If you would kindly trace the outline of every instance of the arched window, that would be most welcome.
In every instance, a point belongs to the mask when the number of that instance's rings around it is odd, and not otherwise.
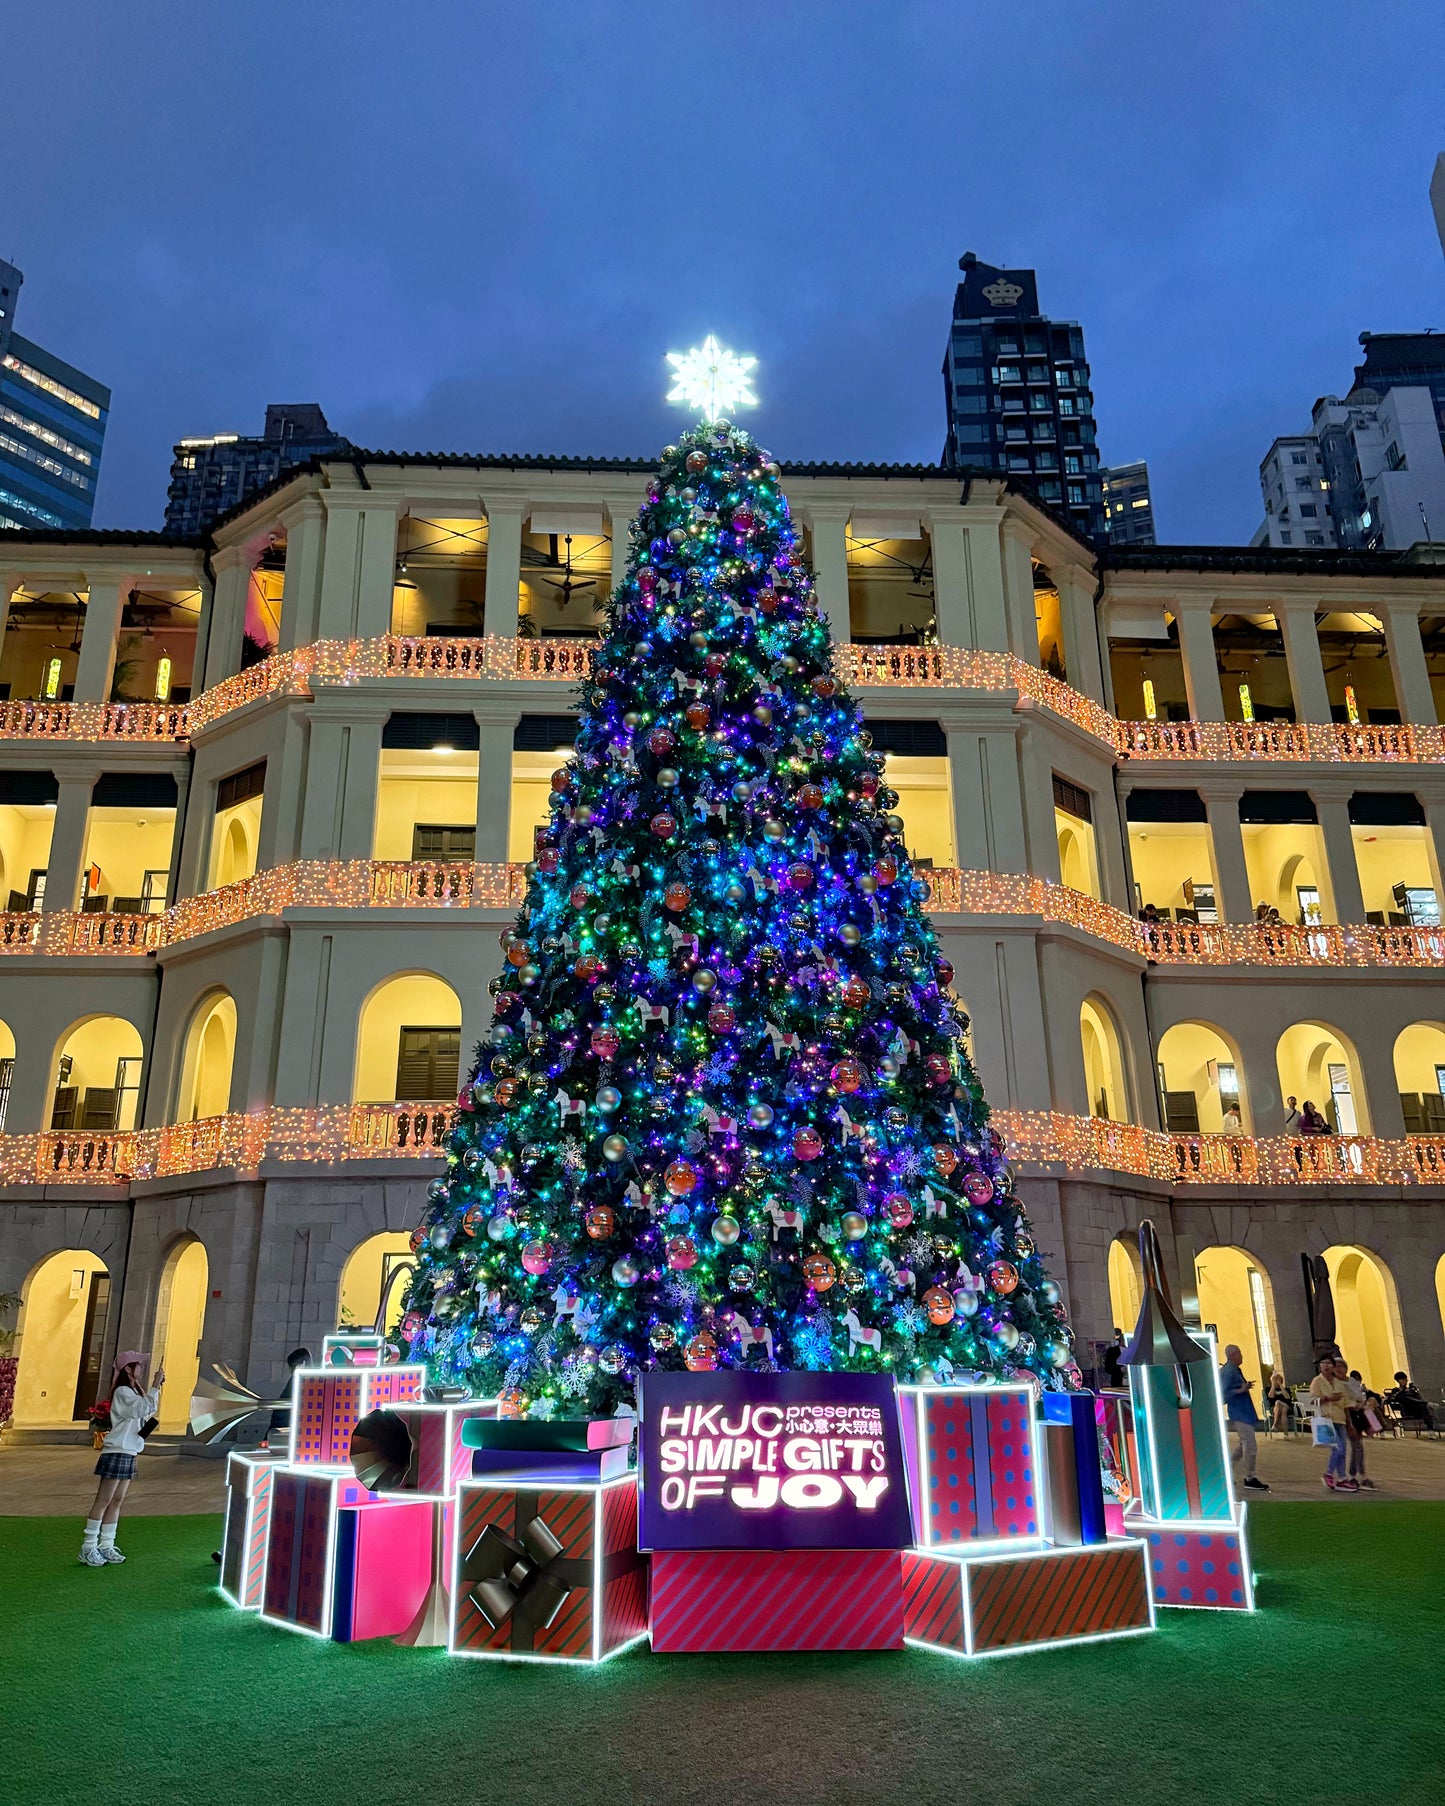
[[[1219,1358],[1231,1343],[1242,1349],[1244,1373],[1256,1383],[1254,1402],[1259,1406],[1269,1374],[1280,1364],[1279,1342],[1271,1284],[1267,1273],[1245,1249],[1229,1246],[1212,1246],[1197,1253],[1195,1265],[1201,1322],[1215,1333]]]
[[[1445,1028],[1431,1021],[1408,1025],[1397,1038],[1393,1049],[1396,1081],[1407,1134],[1445,1135]]]
[[[1157,1060],[1165,1127],[1174,1134],[1240,1132],[1250,1127],[1241,1069],[1234,1048],[1216,1028],[1201,1022],[1185,1022],[1171,1026],[1158,1041]]]
[[[193,1014],[186,1035],[175,1120],[188,1122],[226,1114],[229,1109],[236,1030],[236,1006],[230,994],[221,992],[204,999]]]
[[[139,1031],[128,1020],[113,1016],[94,1016],[79,1022],[66,1032],[57,1048],[53,1070],[54,1086],[50,1125],[53,1130],[95,1132],[134,1128],[141,1081],[142,1047]]]
[[[1352,1046],[1331,1026],[1314,1022],[1292,1024],[1280,1037],[1276,1054],[1281,1097],[1287,1113],[1292,1096],[1301,1111],[1308,1100],[1325,1119],[1331,1133],[1342,1135],[1369,1135],[1369,1115],[1357,1057]],[[1291,1131],[1299,1125],[1290,1122]]]
[[[383,1292],[400,1263],[413,1260],[410,1235],[399,1232],[381,1232],[370,1237],[355,1248],[343,1268],[339,1290],[337,1326],[344,1329],[369,1329],[375,1321]],[[394,1329],[403,1313],[404,1280],[399,1280],[390,1288],[385,1329]]]
[[[353,1102],[446,1101],[455,1097],[459,1086],[461,1006],[457,993],[443,980],[427,972],[396,975],[377,987],[364,1003],[360,1016],[353,1095]]]
[[[1359,1245],[1338,1245],[1323,1251],[1335,1303],[1336,1339],[1349,1367],[1360,1371],[1368,1385],[1382,1391],[1392,1385],[1394,1372],[1409,1369],[1394,1280],[1385,1263],[1375,1254]]]
[[[152,1345],[155,1352],[151,1371],[165,1370],[166,1376],[161,1395],[159,1413],[162,1432],[183,1434],[189,1419],[190,1402],[199,1374],[199,1351],[208,1294],[208,1260],[203,1244],[192,1234],[181,1238],[169,1252],[162,1271]]]
[[[55,1252],[38,1263],[23,1284],[16,1351],[19,1356],[13,1412],[16,1428],[65,1426],[83,1420],[90,1405],[108,1395],[110,1374],[103,1366],[111,1280],[105,1262],[89,1250],[71,1249]]]
[[[1108,1260],[1108,1279],[1113,1328],[1122,1330],[1126,1338],[1132,1337],[1140,1313],[1142,1294],[1139,1257],[1129,1237],[1119,1236],[1110,1244]]]
[[[1089,1114],[1118,1122],[1131,1120],[1120,1040],[1111,1013],[1102,1001],[1090,998],[1082,1004],[1080,1019],[1081,1043]]]

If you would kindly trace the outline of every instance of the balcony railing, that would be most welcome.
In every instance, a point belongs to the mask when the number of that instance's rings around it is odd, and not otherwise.
[[[440,1158],[457,1107],[445,1101],[283,1108],[144,1130],[0,1135],[0,1185],[106,1185],[225,1169],[253,1170],[262,1160],[330,1164],[376,1159],[424,1161]],[[1362,1136],[1253,1138],[1241,1135],[1180,1136],[1068,1113],[997,1111],[991,1119],[1015,1163],[1076,1175],[1103,1172],[1131,1174],[1166,1185],[1285,1186],[1445,1186],[1445,1137],[1412,1136],[1396,1141]]]
[[[836,648],[839,668],[857,688],[957,689],[1013,694],[1072,723],[1120,756],[1140,760],[1210,762],[1445,763],[1445,728],[1438,726],[1120,721],[1094,700],[1012,654],[953,647],[847,643]],[[319,642],[270,657],[213,687],[186,705],[17,702],[0,705],[0,738],[173,743],[252,703],[274,695],[309,696],[315,684],[345,686],[384,677],[550,681],[574,684],[592,670],[593,641],[479,637],[410,637],[387,635],[369,639]]]
[[[242,882],[182,900],[159,915],[0,913],[0,955],[141,955],[252,919],[300,908],[511,909],[526,897],[525,867],[517,864],[458,862],[303,861],[264,871]],[[1030,876],[925,867],[933,914],[1025,916],[1072,927],[1155,964],[1438,968],[1445,963],[1445,928],[1144,923],[1079,891]]]

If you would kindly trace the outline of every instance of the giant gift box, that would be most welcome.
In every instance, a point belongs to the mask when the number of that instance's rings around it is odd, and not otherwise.
[[[599,1661],[646,1634],[648,1625],[646,1557],[637,1548],[637,1485],[634,1475],[614,1480],[530,1483],[496,1478],[462,1482],[458,1490],[449,1650],[454,1654],[476,1657]]]
[[[965,1547],[981,1543],[1037,1541],[1043,1534],[1042,1467],[1032,1392],[1024,1386],[903,1387],[898,1389],[916,1542],[923,1547]]]
[[[266,1454],[235,1451],[226,1456],[227,1499],[219,1585],[221,1593],[242,1609],[252,1610],[260,1608],[274,1479],[280,1457]]]
[[[334,1584],[336,1519],[341,1506],[357,1505],[374,1497],[357,1480],[332,1473],[282,1467],[274,1475],[262,1589],[261,1616],[268,1621],[321,1636],[330,1635]]]
[[[1147,1549],[1156,1604],[1162,1607],[1254,1611],[1252,1579],[1243,1504],[1237,1504],[1237,1522],[1205,1525],[1171,1521],[1152,1521],[1133,1511],[1125,1518],[1131,1533],[1141,1538]]]
[[[1124,1540],[1073,1548],[1044,1548],[978,1557],[939,1551],[914,1551],[903,1554],[906,1641],[974,1657],[1045,1644],[1135,1633],[1151,1629],[1154,1622],[1144,1548],[1138,1541]]]
[[[351,1434],[360,1418],[377,1408],[417,1399],[425,1382],[425,1369],[419,1365],[394,1365],[389,1367],[298,1369],[294,1379],[290,1457],[292,1464],[347,1468]]]
[[[1204,1362],[1190,1363],[1196,1382],[1191,1400],[1181,1404],[1174,1369],[1157,1365],[1131,1365],[1129,1372],[1136,1424],[1135,1453],[1138,1465],[1140,1499],[1146,1517],[1158,1520],[1178,1519],[1228,1523],[1232,1522],[1233,1498],[1221,1403],[1211,1355]]]

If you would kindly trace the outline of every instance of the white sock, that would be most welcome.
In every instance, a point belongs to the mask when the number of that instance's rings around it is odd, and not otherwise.
[[[82,1548],[95,1547],[102,1527],[102,1520],[88,1519],[85,1523]]]
[[[115,1521],[104,1523],[100,1529],[99,1546],[102,1550],[115,1547],[117,1525]]]

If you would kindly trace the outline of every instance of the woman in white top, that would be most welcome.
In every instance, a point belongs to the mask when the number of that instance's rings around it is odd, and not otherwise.
[[[95,1567],[126,1560],[114,1543],[121,1505],[136,1471],[136,1458],[144,1449],[143,1425],[157,1415],[160,1391],[165,1379],[164,1369],[157,1370],[152,1387],[145,1387],[144,1371],[150,1356],[130,1349],[117,1356],[110,1404],[111,1428],[105,1438],[95,1471],[100,1483],[86,1525],[79,1559],[82,1564]]]

